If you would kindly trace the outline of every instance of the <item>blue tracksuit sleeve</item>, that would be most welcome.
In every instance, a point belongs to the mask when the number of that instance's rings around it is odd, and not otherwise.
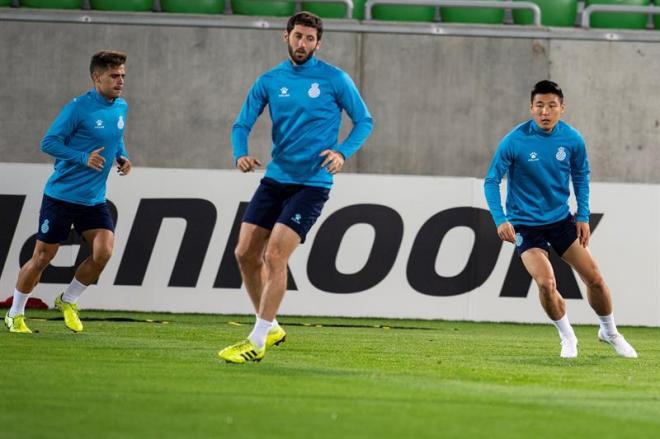
[[[130,158],[128,154],[126,149],[125,142],[123,134],[122,135],[119,141],[117,151],[115,156],[115,160],[119,160],[122,156],[123,157],[127,159],[130,160]],[[127,117],[128,110],[125,110],[125,115],[123,116]]]
[[[512,163],[512,156],[509,142],[506,137],[498,147],[487,173],[484,183],[484,190],[489,209],[497,227],[507,221],[501,202],[500,185],[502,179],[507,173]]]
[[[78,106],[75,100],[65,106],[53,123],[42,140],[41,143],[41,150],[46,153],[60,160],[75,162],[83,165],[87,164],[89,154],[68,147],[67,144],[75,132],[80,120],[77,109]]]
[[[119,143],[117,151],[115,158],[117,161],[122,157],[123,157],[130,160],[130,159],[126,150],[124,138],[122,137]]]
[[[577,204],[576,220],[582,222],[589,222],[590,211],[589,204],[589,176],[590,172],[585,143],[582,138],[580,138],[571,157],[571,177]]]
[[[239,114],[236,119],[232,128],[232,140],[233,156],[235,161],[248,154],[248,137],[257,119],[263,111],[267,103],[267,93],[264,87],[262,78],[259,78],[252,87],[249,92]]]
[[[337,98],[341,107],[345,110],[351,119],[354,127],[346,138],[336,149],[339,152],[347,159],[357,151],[367,139],[371,132],[373,127],[373,120],[364,101],[360,95],[354,83],[348,74],[343,71],[337,86]]]

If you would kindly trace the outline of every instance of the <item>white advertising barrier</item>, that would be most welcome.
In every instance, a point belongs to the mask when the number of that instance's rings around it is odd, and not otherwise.
[[[538,301],[538,291],[514,254],[513,244],[499,242],[485,203],[481,179],[343,174],[338,176],[322,215],[290,262],[290,286],[280,314],[331,316],[360,316],[488,321],[548,322]],[[233,253],[241,213],[263,174],[229,171],[137,168],[128,176],[110,175],[107,194],[118,214],[114,255],[96,285],[85,292],[80,303],[84,309],[101,309],[213,313],[253,313],[250,302],[242,286]],[[598,183],[591,186],[592,238],[590,246],[611,289],[617,321],[622,324],[660,326],[659,231],[660,186]],[[0,300],[10,297],[20,265],[32,252],[43,188],[52,166],[28,164],[0,164]],[[50,305],[71,277],[76,263],[86,256],[73,231],[33,293]],[[596,317],[588,305],[584,286],[569,268],[555,259],[559,289],[568,299],[569,316],[576,323],[596,323]]]

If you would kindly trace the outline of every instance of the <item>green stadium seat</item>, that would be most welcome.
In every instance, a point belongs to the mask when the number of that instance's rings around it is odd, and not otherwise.
[[[220,14],[224,12],[225,4],[225,0],[161,0],[161,11],[165,12],[176,13],[210,14]]]
[[[138,12],[151,11],[153,6],[153,0],[90,0],[90,5],[91,9],[97,10],[120,11],[131,11]]]
[[[541,21],[544,26],[569,27],[575,26],[577,11],[577,0],[513,0],[518,2],[525,1],[530,1],[538,5],[541,10]],[[528,10],[512,10],[513,20],[515,24],[528,25],[533,23],[533,13]]]
[[[301,3],[301,8],[302,10],[311,12],[323,18],[346,18],[346,8],[344,3],[340,2],[336,3],[306,1]],[[353,0],[353,9],[352,18],[360,20],[364,19],[364,8],[366,0]]]
[[[232,0],[231,5],[233,13],[239,15],[266,16],[292,16],[295,12],[295,1],[265,0]]]
[[[409,6],[387,5],[377,5],[372,8],[372,17],[377,20],[398,21],[423,22],[430,22],[434,20],[436,9],[434,6]]]
[[[30,8],[62,9],[80,9],[82,5],[82,0],[20,0],[20,6]]]
[[[504,9],[474,8],[441,7],[440,10],[442,22],[457,23],[491,24],[501,24],[504,19],[505,13]],[[493,1],[503,1],[501,0],[490,0]]]
[[[590,18],[590,27],[597,28],[639,29],[646,29],[648,17],[647,14],[611,13],[602,12],[598,13],[593,13]],[[585,7],[596,4],[635,6],[648,6],[651,0],[585,0]]]

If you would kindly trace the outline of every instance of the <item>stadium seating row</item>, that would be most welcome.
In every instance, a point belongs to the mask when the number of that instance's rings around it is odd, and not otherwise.
[[[541,21],[544,26],[570,27],[575,25],[578,8],[578,0],[512,0],[517,2],[526,1],[537,4],[542,12]],[[296,2],[291,0],[228,0],[233,14],[265,16],[290,16],[296,11]],[[439,7],[441,22],[456,23],[499,24],[504,23],[505,9],[445,7]],[[436,19],[436,6],[390,5],[375,5],[372,10],[373,18],[377,20],[430,22]],[[592,14],[589,26],[597,28],[646,29],[648,21],[648,14],[636,13],[628,13],[597,12]],[[160,8],[163,12],[209,14],[222,14],[225,10],[225,0],[159,0]],[[89,0],[90,7],[95,10],[124,11],[153,11],[155,0]],[[309,1],[301,1],[301,8],[315,13],[325,18],[344,18],[346,14],[346,5],[340,2],[332,3]],[[23,7],[33,8],[80,9],[84,2],[80,0],[19,0],[18,4]],[[652,0],[584,0],[584,7],[596,4],[601,5],[649,6]],[[532,12],[528,10],[512,10],[513,23],[525,25],[532,23]],[[354,19],[364,19],[366,0],[352,0],[354,6],[352,15]],[[654,15],[655,28],[660,30],[660,15]],[[10,6],[13,0],[0,0],[0,6]],[[656,5],[660,6],[660,0],[656,0]],[[487,0],[495,2],[504,0]]]

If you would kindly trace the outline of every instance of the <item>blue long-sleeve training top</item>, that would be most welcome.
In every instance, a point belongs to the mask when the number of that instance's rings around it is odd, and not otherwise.
[[[589,222],[589,176],[590,172],[584,140],[578,131],[561,120],[550,133],[543,131],[532,119],[518,126],[505,136],[498,147],[485,179],[484,185],[485,195],[490,211],[497,226],[507,221],[514,225],[518,224],[536,226],[550,224],[564,219],[569,213],[568,201],[570,194],[569,182],[572,181],[577,203],[576,221]],[[502,208],[500,193],[500,182],[507,175],[506,215]]]
[[[340,69],[327,63],[312,57],[303,65],[295,65],[288,59],[258,78],[250,90],[232,129],[232,139],[233,155],[235,160],[248,154],[248,136],[257,119],[267,104],[272,122],[272,161],[267,165],[266,176],[282,183],[327,187],[332,187],[333,175],[320,166],[323,160],[318,154],[327,149],[338,151],[347,159],[359,149],[368,137],[373,127],[372,118],[354,83],[348,75]],[[346,111],[353,123],[353,129],[342,143],[338,143],[342,109]]]
[[[105,202],[106,182],[114,161],[122,157],[128,158],[123,138],[128,106],[125,100],[119,97],[110,102],[93,89],[74,99],[64,107],[47,132],[41,143],[41,150],[55,158],[54,171],[46,184],[44,192],[48,196],[68,202],[85,205],[95,205]],[[106,160],[103,170],[98,171],[86,166],[91,152],[104,146],[100,153]]]

